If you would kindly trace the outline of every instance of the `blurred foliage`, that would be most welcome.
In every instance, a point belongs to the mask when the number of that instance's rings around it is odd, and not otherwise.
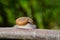
[[[15,20],[16,18],[26,16],[32,18],[37,26],[37,28],[46,29],[60,29],[60,0],[0,0],[0,26],[11,26],[15,25]]]

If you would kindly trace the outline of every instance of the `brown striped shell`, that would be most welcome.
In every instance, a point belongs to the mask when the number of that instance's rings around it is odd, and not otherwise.
[[[21,18],[17,18],[16,21],[16,25],[27,25],[25,24],[29,23],[33,24],[33,20],[31,18],[27,17],[19,17]]]

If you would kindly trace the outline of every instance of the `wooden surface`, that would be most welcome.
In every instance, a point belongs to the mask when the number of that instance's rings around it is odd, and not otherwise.
[[[0,28],[0,38],[5,38],[18,39],[27,39],[40,40],[60,40],[60,30],[53,30],[41,29],[24,29],[20,28],[22,29],[18,28],[14,28],[13,27],[9,28]]]

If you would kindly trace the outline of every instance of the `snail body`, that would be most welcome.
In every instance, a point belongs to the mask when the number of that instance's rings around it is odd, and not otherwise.
[[[37,26],[33,24],[33,20],[31,18],[27,17],[19,17],[21,18],[17,18],[16,21],[16,25],[14,27],[20,28],[24,28],[35,29],[36,27]]]

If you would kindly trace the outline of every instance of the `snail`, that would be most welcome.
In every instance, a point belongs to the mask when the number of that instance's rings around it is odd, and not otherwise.
[[[36,25],[33,24],[33,20],[31,18],[27,17],[20,17],[16,19],[16,25],[13,27],[22,28],[34,29],[36,28]]]

